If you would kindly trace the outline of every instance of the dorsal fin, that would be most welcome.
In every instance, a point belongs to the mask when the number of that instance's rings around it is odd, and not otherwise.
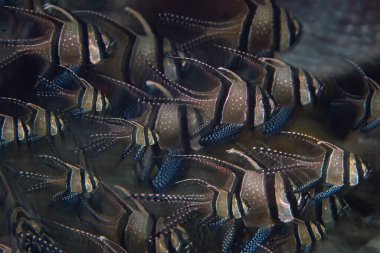
[[[137,34],[144,36],[149,35],[153,36],[153,34],[152,30],[150,26],[143,16],[140,13],[133,9],[127,6],[124,10],[126,14],[126,15],[123,16],[123,22],[124,20],[127,25],[128,23],[127,27]]]
[[[153,71],[162,82],[158,82],[167,90],[168,90],[171,95],[176,96],[180,96],[182,95],[190,97],[199,98],[206,97],[208,96],[203,93],[194,91],[183,86],[170,79],[155,66],[148,62],[149,65]],[[170,57],[165,57],[168,58]]]
[[[245,169],[237,165],[230,163],[226,161],[220,160],[220,159],[208,156],[194,154],[191,154],[187,155],[172,155],[172,157],[176,157],[184,159],[186,159],[194,161],[213,167],[216,165],[222,165],[229,169],[235,173],[245,173],[246,171]]]
[[[111,82],[126,90],[135,96],[138,102],[154,105],[171,104],[180,106],[199,107],[200,107],[200,104],[190,99],[174,98],[170,98],[156,97],[149,94],[139,89],[134,86],[118,80],[102,75],[98,75],[99,77]]]
[[[231,48],[223,46],[218,45],[214,45],[214,47],[231,57],[230,62],[227,64],[235,71],[241,68],[247,71],[247,73],[243,73],[246,75],[241,75],[239,71],[238,73],[247,83],[251,83],[257,80],[261,80],[265,75],[266,71],[265,69],[265,65],[261,59],[257,56],[251,53],[241,51]],[[256,71],[252,71],[253,68]],[[247,66],[249,67],[247,70]],[[251,75],[256,74],[253,76]]]
[[[220,85],[225,87],[229,82],[230,80],[217,69],[211,66],[206,63],[193,58],[184,57],[170,56],[165,56],[168,58],[186,62],[199,69],[200,69],[208,76],[213,80],[218,82]]]
[[[43,5],[43,10],[49,12],[49,14],[65,22],[71,22],[78,23],[78,22],[71,13],[66,10],[65,9],[58,6],[47,3]]]

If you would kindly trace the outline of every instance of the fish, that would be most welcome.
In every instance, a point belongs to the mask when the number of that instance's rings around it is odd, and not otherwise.
[[[102,252],[107,249],[111,252],[126,252],[131,251],[148,252],[150,233],[152,222],[150,216],[139,203],[130,200],[124,201],[110,188],[92,174],[90,169],[79,165],[66,163],[58,158],[47,155],[31,157],[29,166],[19,170],[12,164],[2,164],[6,179],[3,183],[15,180],[20,180],[20,187],[10,187],[9,192],[14,194],[13,202],[7,206],[8,210],[10,226],[16,230],[4,235],[17,240],[19,250],[38,249],[42,251],[50,249],[55,252],[70,252],[79,248],[85,251]],[[74,235],[79,239],[78,244],[66,245],[65,241]],[[106,210],[97,204],[104,203]],[[39,196],[40,200],[36,202],[35,196]],[[57,209],[63,210],[58,212],[50,212]],[[33,215],[29,212],[33,210],[37,212]],[[79,225],[77,219],[81,221]],[[142,227],[146,225],[146,230]]]
[[[362,69],[354,62],[347,60],[347,61],[356,71],[360,77],[359,81],[360,85],[356,90],[349,87],[344,86],[342,82],[338,80],[330,87],[328,91],[326,90],[321,99],[323,99],[326,103],[330,101],[331,105],[326,108],[331,118],[335,117],[339,120],[343,122],[351,129],[346,132],[358,130],[362,136],[367,136],[375,133],[379,123],[378,96],[379,84],[374,80],[366,75]],[[341,111],[345,112],[348,110],[352,111],[351,118],[345,118]],[[330,96],[325,93],[332,93],[335,95]],[[331,122],[335,122],[332,118]]]
[[[290,130],[306,110],[314,117],[327,110],[326,118],[335,112],[341,116],[352,109],[350,127],[364,136],[371,136],[377,129],[377,83],[352,61],[347,60],[359,76],[360,96],[346,86],[334,85],[300,67],[273,57],[295,46],[303,33],[302,24],[286,10],[270,0],[233,0],[223,5],[216,1],[176,1],[154,2],[129,0],[123,3],[98,1],[89,6],[87,1],[26,1],[0,1],[0,19],[5,21],[0,26],[0,218],[0,249],[4,251],[67,252],[289,252],[312,252],[319,240],[324,239],[330,225],[351,211],[345,195],[366,182],[374,167],[359,155],[337,144],[335,139],[315,138],[322,135],[310,129]]]
[[[165,26],[171,26],[180,28],[180,30],[188,30],[195,34],[188,39],[181,34],[176,35],[173,27],[169,33],[168,38],[173,41],[175,50],[171,54],[177,55],[184,54],[191,57],[198,58],[196,50],[203,47],[207,47],[207,44],[217,43],[255,54],[271,56],[271,52],[287,50],[295,43],[301,32],[301,24],[289,14],[285,9],[278,6],[275,2],[269,0],[257,1],[254,0],[250,1],[245,1],[248,11],[244,18],[238,16],[229,20],[224,20],[220,22],[199,19],[166,12],[158,13],[158,16],[162,21]],[[240,4],[244,4],[242,0]]]
[[[199,154],[171,155],[175,158],[186,160],[186,174],[164,192],[156,194],[131,194],[132,198],[140,200],[147,209],[166,217],[168,225],[175,225],[174,212],[179,217],[186,217],[190,215],[200,223],[192,222],[192,226],[209,226],[221,233],[219,251],[230,252],[236,243],[240,244],[243,252],[249,252],[261,248],[271,252],[281,252],[281,250],[304,250],[311,249],[317,240],[324,238],[326,228],[333,220],[347,212],[348,207],[340,193],[356,186],[367,178],[372,168],[358,156],[332,144],[302,133],[292,132],[283,132],[264,145],[247,148],[244,143],[234,144],[233,148],[225,150],[231,157],[225,155],[220,159],[209,154]],[[187,191],[185,185],[204,187],[200,193],[196,190]],[[205,199],[207,191],[210,196]],[[191,214],[195,208],[198,212]],[[241,242],[239,238],[246,238]],[[287,147],[283,146],[286,141]],[[177,208],[180,212],[176,213]]]

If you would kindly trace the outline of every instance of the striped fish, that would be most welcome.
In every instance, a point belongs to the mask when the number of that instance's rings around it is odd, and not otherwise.
[[[303,69],[289,65],[277,59],[262,58],[262,61],[266,67],[268,77],[273,82],[267,81],[263,84],[265,88],[281,106],[294,105],[306,105],[314,102],[314,103],[324,86],[324,84]],[[289,101],[291,97],[293,99]]]
[[[72,114],[79,113],[89,113],[94,114],[106,112],[111,106],[110,102],[106,95],[101,91],[97,89],[85,79],[78,76],[80,69],[78,65],[70,65],[69,67],[57,66],[53,67],[38,77],[33,89],[25,100],[28,100],[39,105],[48,111],[57,113],[62,115],[70,111]]]
[[[222,57],[220,62],[213,64],[213,67],[220,68],[226,68],[236,73],[244,81],[253,85],[257,85],[261,87],[272,96],[275,102],[281,107],[300,106],[305,106],[309,104],[315,104],[326,86],[320,80],[301,68],[295,67],[275,58],[271,58],[259,57],[253,54],[219,45],[215,45],[214,47]]]
[[[45,110],[38,106],[15,99],[9,98],[0,98],[0,106],[1,132],[0,136],[3,146],[13,141],[31,140],[35,137],[39,137],[47,135],[49,127],[52,131],[52,133],[57,132],[53,130],[61,129],[62,121],[53,114],[47,114]]]
[[[91,192],[96,188],[97,180],[93,177],[85,170],[83,168],[66,163],[54,157],[45,155],[41,155],[36,157],[44,166],[48,167],[55,168],[57,175],[47,175],[40,173],[35,173],[32,169],[15,171],[11,168],[7,168],[14,173],[16,178],[26,181],[25,187],[22,187],[25,193],[33,193],[46,190],[50,188],[58,188],[57,192],[48,192],[52,195],[49,200],[51,203],[59,201],[68,201],[75,198],[82,193]]]
[[[170,252],[171,248],[175,252],[192,252],[194,249],[192,245],[194,242],[190,236],[189,231],[186,230],[186,224],[196,218],[203,219],[212,214],[212,205],[214,193],[212,187],[203,181],[195,179],[187,179],[189,180],[180,181],[170,186],[167,192],[161,194],[149,193],[131,193],[130,198],[135,199],[141,202],[149,213],[155,218],[156,222],[155,232],[153,236],[155,243],[156,252]]]
[[[15,140],[27,140],[31,142],[45,136],[54,136],[58,134],[66,128],[67,118],[71,114],[76,115],[80,115],[88,113],[92,114],[97,113],[103,113],[110,109],[110,103],[106,96],[100,91],[94,89],[94,87],[82,78],[79,78],[74,71],[78,70],[76,66],[64,67],[57,66],[55,70],[48,70],[45,75],[39,77],[32,90],[23,96],[23,100],[19,100],[17,93],[13,97],[4,97],[0,98],[1,108],[1,126],[2,124],[1,139],[6,143]]]
[[[11,252],[23,251],[25,252],[29,251],[42,252],[51,252],[62,253],[64,252],[56,242],[56,241],[49,236],[46,232],[45,228],[38,219],[37,216],[30,215],[30,210],[27,210],[20,206],[18,206],[11,210],[9,222],[13,229],[12,233],[5,236],[9,237],[16,241],[17,246],[11,248],[7,247],[5,248]],[[6,242],[10,245],[13,243]]]
[[[159,146],[164,150],[172,148],[186,148],[186,141],[200,136],[199,144],[204,145],[214,144],[231,136],[245,126],[254,127],[263,124],[272,115],[276,108],[273,101],[269,97],[264,90],[259,87],[248,84],[232,71],[223,68],[217,69],[195,59],[182,58],[178,59],[187,62],[201,73],[201,85],[208,90],[199,91],[188,88],[169,79],[155,67],[153,67],[158,79],[146,81],[146,85],[160,91],[158,95],[150,94],[131,85],[105,76],[99,77],[113,85],[118,85],[128,91],[141,104],[148,106],[141,118],[132,118],[144,125],[151,125],[160,136]],[[182,139],[175,143],[171,140],[176,139],[179,135]]]
[[[282,51],[287,49],[295,43],[301,32],[301,26],[299,22],[289,14],[289,12],[272,1],[270,0],[252,0],[247,2],[252,10],[254,8],[254,12],[250,26],[248,38],[248,43],[247,48],[240,48],[247,52],[257,53],[271,51]]]
[[[122,80],[129,81],[138,84],[144,75],[142,69],[144,64],[143,59],[147,58],[154,62],[157,54],[155,38],[146,22],[140,14],[131,9],[125,13],[131,20],[130,27],[124,27],[117,22],[99,13],[83,11],[73,14],[63,8],[49,4],[45,5],[34,10],[9,6],[3,6],[0,10],[1,15],[8,18],[7,27],[12,25],[12,17],[17,19],[19,23],[31,24],[44,31],[42,35],[30,35],[30,38],[14,39],[14,35],[6,34],[0,40],[0,69],[4,68],[21,57],[27,55],[37,56],[45,60],[46,65],[53,63],[67,67],[71,65],[82,66],[89,64],[94,65],[95,70]],[[126,62],[125,57],[131,58]],[[9,27],[9,31],[16,28]]]
[[[106,150],[120,143],[124,145],[118,154],[118,160],[123,160],[128,156],[133,155],[133,160],[139,164],[139,169],[138,173],[140,179],[145,180],[149,177],[155,164],[155,148],[159,142],[159,135],[153,130],[140,124],[135,121],[122,119],[89,115],[80,115],[79,117],[75,117],[75,120],[70,120],[71,128],[78,128],[80,131],[75,130],[74,136],[78,136],[77,138],[84,144],[78,148],[83,150],[89,157],[94,158],[98,157],[100,154],[107,155]],[[86,134],[83,128],[86,128]]]
[[[174,50],[195,52],[204,45],[212,44],[216,41],[226,43],[223,45],[254,53],[260,52],[269,53],[280,50],[285,50],[297,41],[300,35],[301,27],[298,21],[294,18],[284,9],[271,0],[235,0],[222,4],[218,1],[211,0],[206,2],[185,0],[184,1],[174,0],[158,1],[153,3],[149,1],[129,0],[123,3],[116,1],[100,2],[96,5],[89,5],[84,2],[72,1],[57,1],[57,5],[72,10],[80,10],[87,9],[100,12],[105,15],[111,15],[121,22],[126,25],[129,20],[125,16],[130,8],[134,9],[142,14],[163,44],[170,43]]]
[[[174,156],[188,161],[186,177],[197,178],[214,185],[216,194],[213,200],[213,214],[223,220],[234,219],[242,219],[245,229],[252,232],[253,236],[242,243],[245,252],[250,252],[257,247],[254,242],[271,251],[277,252],[277,246],[282,243],[269,239],[272,237],[287,238],[283,243],[299,249],[307,249],[313,247],[315,241],[323,237],[326,225],[332,222],[334,218],[347,211],[347,204],[337,194],[345,189],[349,189],[357,185],[368,176],[370,170],[367,164],[359,157],[336,146],[307,135],[293,132],[284,132],[278,136],[271,137],[267,145],[248,149],[243,143],[226,151],[233,157],[221,160],[214,157],[195,154]],[[214,170],[216,174],[209,175],[205,167]],[[266,231],[267,237],[261,235],[262,231]],[[225,245],[231,245],[229,241],[224,241]],[[278,229],[285,225],[285,230]],[[194,162],[204,166],[194,165]]]
[[[301,68],[295,67],[275,58],[260,58],[252,54],[222,46],[216,45],[215,49],[222,60],[212,66],[225,68],[234,72],[243,80],[252,86],[258,86],[268,93],[273,100],[278,109],[274,115],[264,124],[263,128],[264,132],[272,134],[281,130],[292,118],[301,106],[316,106],[321,100],[325,86],[320,80]]]
[[[359,129],[361,133],[369,135],[375,132],[380,124],[379,114],[380,116],[379,95],[379,84],[365,74],[361,68],[355,63],[351,61],[346,61],[360,74],[361,80],[361,85],[359,90],[347,90],[344,86],[339,83],[336,83],[323,93],[323,97],[329,105],[328,108],[330,116],[334,122],[338,121],[343,122],[354,130]],[[352,117],[352,120],[346,120],[347,112],[350,112],[349,116]],[[333,95],[329,95],[329,93],[333,93]]]
[[[32,207],[27,208],[25,202],[20,199],[8,177],[7,173],[8,169],[1,165],[0,178],[0,204],[1,206],[0,213],[2,228],[0,232],[0,236],[2,239],[0,244],[0,248],[3,252],[30,251],[63,253],[62,250],[50,236],[46,234],[46,231],[39,220],[35,209]]]
[[[236,4],[245,5],[246,10],[245,15],[236,15],[229,19],[220,21],[206,20],[202,20],[187,16],[183,16],[173,13],[160,13],[158,14],[164,25],[172,26],[176,27],[167,32],[170,40],[174,42],[173,46],[175,50],[172,54],[179,54],[184,53],[189,56],[197,58],[200,54],[196,51],[203,46],[203,50],[216,42],[220,44],[256,54],[270,55],[275,51],[282,51],[287,49],[294,43],[300,35],[301,27],[300,23],[289,14],[285,9],[280,7],[271,0],[252,0]],[[191,35],[184,36],[179,32],[175,33],[177,29],[189,31]],[[191,37],[187,40],[183,40],[187,37]],[[199,58],[205,61],[205,59]]]
[[[17,168],[17,163],[3,164],[1,168],[4,173],[1,190],[6,186],[6,182],[20,182],[16,185],[10,186],[6,190],[15,196],[12,203],[6,207],[15,209],[5,211],[11,216],[6,218],[14,230],[4,235],[5,231],[1,231],[2,238],[10,238],[5,244],[12,245],[11,237],[18,241],[17,249],[24,251],[41,249],[37,252],[73,252],[79,249],[85,252],[150,252],[150,241],[152,226],[152,220],[149,214],[139,202],[128,198],[124,200],[120,197],[128,193],[124,188],[117,193],[91,174],[90,170],[84,167],[67,163],[55,157],[44,155],[29,160],[29,165],[21,169]],[[7,200],[5,194],[2,203],[4,208]],[[76,237],[72,244],[65,243]],[[26,208],[18,207],[17,203],[21,203]],[[33,211],[36,215],[29,214]]]

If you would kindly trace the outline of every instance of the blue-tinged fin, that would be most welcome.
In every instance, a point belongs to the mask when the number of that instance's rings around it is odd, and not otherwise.
[[[82,108],[80,108],[76,109],[70,110],[70,114],[74,117],[76,117],[80,118],[80,117],[85,115],[88,114],[88,111]]]
[[[230,219],[227,223],[225,227],[225,231],[223,232],[222,245],[222,253],[230,253],[235,239],[236,233],[236,225],[234,219]]]
[[[220,144],[222,142],[234,136],[235,135],[242,129],[243,125],[233,124],[225,124],[217,126],[213,129],[211,133],[203,134],[199,141],[199,143],[203,146]]]
[[[52,202],[52,203],[60,201],[65,203],[66,204],[71,204],[76,203],[79,199],[79,197],[81,193],[73,192],[61,192],[57,194],[56,194],[51,197],[50,202]]]
[[[127,145],[124,149],[122,153],[121,158],[123,159],[129,155],[131,151],[135,146],[133,143],[131,143]]]
[[[76,76],[79,72],[80,71],[80,67],[77,65],[70,65],[65,69],[58,75],[53,79],[53,82],[57,85],[63,88],[67,89],[71,89],[71,85],[73,81],[74,83],[74,78],[77,78],[77,76]]]
[[[147,146],[139,146],[137,149],[137,151],[134,158],[136,161],[140,161],[144,156],[146,152],[147,148]]]
[[[262,126],[262,130],[264,134],[273,135],[271,134],[276,134],[283,130],[294,114],[296,109],[292,106],[289,107],[282,107],[276,110],[270,117]]]
[[[174,155],[179,155],[181,151],[177,150],[171,150],[170,149],[169,154],[160,167],[156,176],[153,180],[153,185],[156,190],[160,192],[164,190],[167,186],[175,180],[178,175],[180,171],[183,160],[182,158],[176,157],[171,157]]]
[[[315,186],[321,182],[321,178],[316,178],[318,179],[311,180],[309,181],[305,184],[299,187],[299,188],[293,191],[296,193],[304,193],[315,187]]]
[[[241,253],[250,253],[258,251],[260,249],[262,249],[263,245],[264,244],[268,241],[271,236],[273,231],[273,227],[262,227],[258,229],[258,230],[252,239],[251,239],[246,243],[241,251]]]
[[[38,136],[34,134],[30,135],[29,135],[26,140],[28,144],[36,143],[37,142],[43,138],[43,136]],[[2,145],[0,142],[0,147],[1,149],[1,145]]]
[[[378,118],[368,123],[364,126],[361,128],[361,132],[366,133],[370,132],[371,131],[380,126],[380,118]]]
[[[6,148],[11,142],[12,141],[0,140],[0,148]]]
[[[328,198],[335,194],[339,191],[343,189],[344,186],[343,185],[339,185],[337,186],[333,186],[331,187],[327,190],[320,193],[315,196],[315,200],[317,201],[321,201],[326,198]]]
[[[309,244],[305,247],[304,253],[312,253],[314,248],[314,243],[313,242]]]

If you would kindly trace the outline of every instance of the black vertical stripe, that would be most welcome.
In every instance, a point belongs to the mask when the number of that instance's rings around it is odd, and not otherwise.
[[[3,129],[4,125],[3,127],[5,120],[5,118],[0,115],[0,139],[3,139]]]
[[[315,200],[315,216],[317,217],[315,217],[318,222],[323,223],[322,217],[323,213],[323,201],[316,202]],[[319,190],[318,192],[320,192]]]
[[[105,111],[107,106],[106,98],[105,97],[103,93],[101,93],[102,108],[102,111]]]
[[[290,16],[288,11],[284,11],[286,12],[287,20],[287,24],[289,31],[290,39],[288,47],[289,46],[290,46],[295,42],[297,38],[296,37],[296,29],[294,25],[292,17]]]
[[[300,251],[301,245],[302,247],[301,240],[299,234],[299,229],[297,224],[295,222],[293,225],[294,235],[294,236],[296,243],[297,251],[295,252],[300,252]]]
[[[253,128],[254,126],[255,113],[256,103],[256,95],[257,97],[256,90],[256,85],[252,82],[248,81],[247,84],[247,91],[248,95],[247,100],[248,107],[247,116],[247,126]]]
[[[273,40],[272,50],[277,51],[281,50],[280,49],[281,41],[281,28],[282,30],[281,23],[281,17],[280,19],[281,12],[280,8],[275,4],[271,1],[273,12],[273,34],[274,42]]]
[[[228,214],[229,218],[234,218],[232,208],[232,202],[233,196],[229,191],[227,194],[227,206]]]
[[[213,212],[213,216],[217,216],[217,201],[219,194],[219,192],[218,192],[214,190],[213,190],[215,193],[213,197],[213,200],[211,201],[211,205]]]
[[[231,85],[226,83],[230,81],[228,79],[224,77],[220,77],[222,84],[221,89],[218,95],[217,101],[216,102],[214,118],[213,117],[212,121],[215,127],[217,125],[221,122],[223,115],[223,111],[225,107],[228,100],[228,96],[231,89]],[[228,87],[226,87],[227,85],[228,84]]]
[[[272,218],[274,219],[278,219],[278,209],[276,201],[275,190],[275,175],[266,175],[264,176],[265,188],[265,192],[267,199],[268,203],[268,207]]]
[[[176,251],[171,239],[171,233],[176,233],[173,231],[169,233],[168,236],[165,236],[166,240],[164,241],[166,241],[166,245],[168,252],[172,252],[175,253]]]
[[[306,71],[304,71],[304,72],[306,79],[307,87],[310,94],[312,103],[315,104],[316,98],[316,92],[314,88],[314,80],[310,74]]]
[[[27,125],[24,121],[21,121],[22,127],[24,131],[25,139],[27,139],[30,135]]]
[[[336,200],[336,196],[333,196],[329,198],[330,207],[332,212],[332,216],[334,220],[337,220],[339,218],[338,213],[337,207],[335,202]]]
[[[300,86],[299,73],[299,72],[298,68],[297,68],[290,66],[291,77],[293,86],[293,96],[294,101],[293,101],[295,106],[300,106],[301,104]]]
[[[70,192],[72,192],[72,183],[71,185],[72,180],[71,179],[73,175],[72,174],[72,170],[70,169],[71,170],[67,170],[67,176],[66,181],[67,187]]]
[[[322,229],[322,226],[324,225],[318,224],[317,227],[317,229],[319,233],[320,234],[322,239],[326,238],[325,237],[325,233]]]
[[[101,92],[97,89],[94,89],[92,103],[92,110],[95,114],[96,112],[96,107],[98,92]]]
[[[268,94],[264,90],[260,88],[262,96],[262,104],[264,111],[264,122],[268,121],[271,115],[271,111],[270,98]]]
[[[327,170],[329,169],[329,165],[331,157],[332,151],[329,149],[327,149],[326,152],[322,166],[322,171],[320,179],[321,184],[316,185],[315,190],[317,192],[323,192],[324,190],[324,183],[326,179],[327,175]],[[315,207],[316,217],[321,223],[322,221],[322,211],[323,213],[322,206],[322,201],[319,202],[314,204],[316,205]]]
[[[58,65],[62,65],[60,60],[59,51],[59,46],[55,46],[51,48],[53,48],[54,49],[50,51],[52,55],[53,63]],[[53,32],[55,36],[52,36],[52,40],[50,45],[55,45],[59,45],[61,31],[62,27],[60,27],[60,30],[54,30],[54,32]],[[50,19],[49,22],[51,22]]]
[[[316,240],[314,233],[311,227],[310,223],[305,221],[305,224],[308,232],[310,236],[312,241],[315,242]]]
[[[344,173],[343,177],[344,185],[346,186],[350,186],[350,160],[349,162],[350,157],[350,153],[346,151],[344,151],[343,160],[343,169]]]
[[[57,133],[62,133],[63,128],[63,124],[62,126],[60,119],[59,121],[60,118],[56,115],[58,114],[54,114],[55,118],[56,125],[57,129]]]
[[[332,151],[329,149],[327,149],[325,148],[326,151],[324,159],[322,166],[322,170],[321,177],[320,176],[321,181],[325,182],[327,175],[327,170],[329,169],[329,165],[331,157]]]
[[[149,116],[146,124],[143,125],[148,126],[152,126],[152,129],[155,129],[155,127],[157,120],[159,120],[158,116],[159,112],[159,111],[161,108],[161,106],[157,107],[159,106],[152,106],[151,113],[150,111]]]
[[[18,139],[18,118],[14,117],[13,116],[14,131],[14,139],[17,143]]]
[[[238,209],[241,217],[244,217],[245,213],[245,211],[243,205],[241,197],[240,199],[240,194],[236,194],[236,197]]]
[[[80,169],[81,185],[82,189],[80,190],[83,192],[87,192],[86,183],[85,173],[85,169],[80,168],[82,169]]]
[[[83,155],[83,159],[82,164],[83,162],[84,166],[87,170],[87,172],[91,182],[92,188],[95,189],[97,188],[97,181],[95,179],[94,170],[95,166],[92,159],[88,159],[88,157],[85,152],[84,149],[81,149],[81,151]],[[90,164],[91,162],[91,166]],[[78,145],[79,147],[79,144]]]
[[[249,42],[249,37],[251,32],[252,26],[252,22],[256,12],[257,6],[253,4],[250,0],[245,0],[246,3],[248,7],[248,13],[244,21],[244,23],[242,29],[240,33],[239,44],[238,48],[242,51],[248,51],[249,49],[248,40]]]
[[[289,178],[283,174],[281,174],[281,176],[284,186],[284,188],[286,196],[287,199],[290,204],[291,210],[293,217],[298,217],[299,215],[298,205],[297,200],[293,192],[293,189],[290,182]]]
[[[148,138],[149,134],[149,130],[151,130],[147,127],[143,127],[144,132],[145,146],[149,146],[149,136]]]
[[[82,42],[82,48],[83,62],[86,64],[91,64],[90,57],[90,51],[89,46],[90,46],[89,42],[88,29],[87,25],[79,20],[77,20],[81,27],[81,31],[82,33],[80,37],[82,39],[81,44]],[[95,30],[94,28],[93,30]]]
[[[188,152],[190,149],[190,134],[188,125],[187,108],[182,106],[182,107],[179,108],[180,120],[181,139],[183,146],[185,152]]]
[[[275,79],[274,80],[275,74],[275,68],[264,63],[265,69],[266,70],[263,87],[268,93],[272,95],[273,84]]]

